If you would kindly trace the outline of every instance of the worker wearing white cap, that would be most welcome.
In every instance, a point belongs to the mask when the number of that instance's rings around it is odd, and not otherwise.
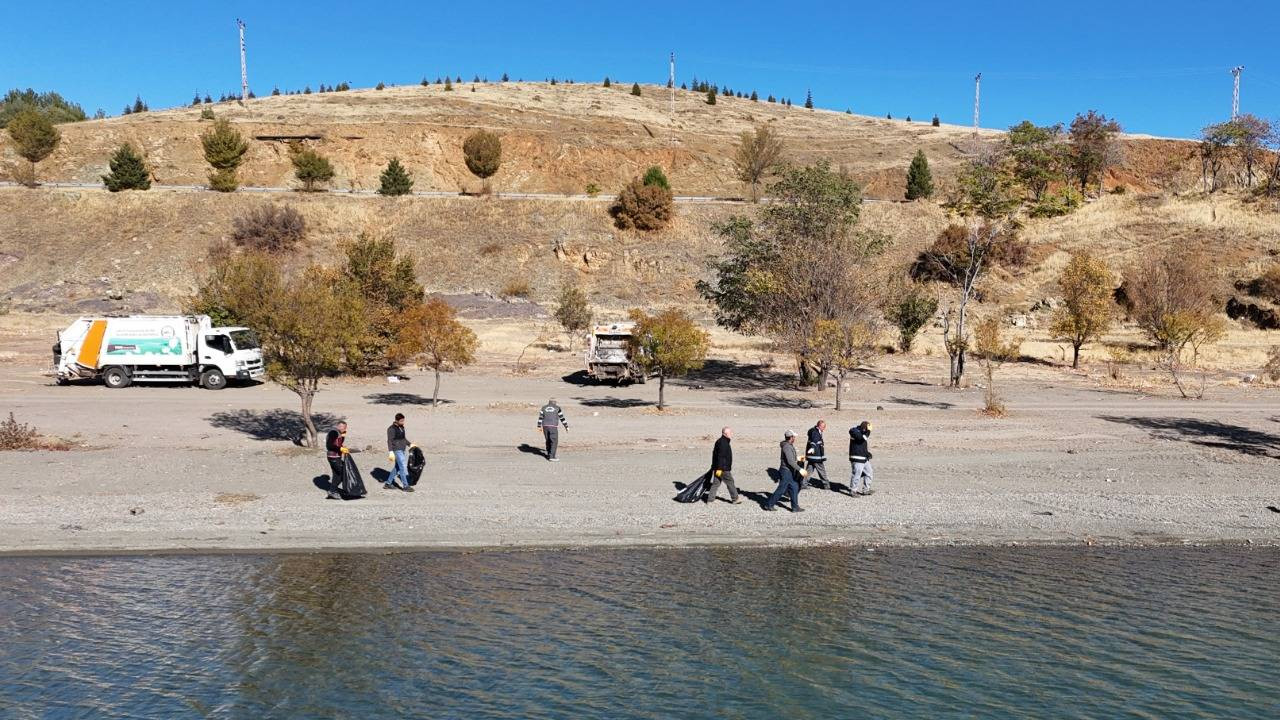
[[[798,464],[795,446],[795,433],[788,429],[784,434],[784,439],[780,444],[779,484],[763,506],[766,511],[776,511],[776,506],[784,493],[788,495],[792,512],[803,512],[798,503],[798,496],[802,479],[807,477],[807,472]]]

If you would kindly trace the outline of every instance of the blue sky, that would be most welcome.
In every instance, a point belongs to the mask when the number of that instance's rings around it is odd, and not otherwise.
[[[1005,127],[1026,118],[1038,123],[1068,122],[1076,112],[1095,108],[1119,120],[1127,131],[1184,137],[1230,114],[1231,66],[1244,65],[1241,110],[1272,118],[1280,116],[1280,53],[1275,52],[1280,3],[1245,0],[1227,8],[1183,0],[1159,3],[913,2],[845,3],[791,2],[655,3],[583,2],[538,3],[491,0],[481,3],[375,2],[70,2],[14,3],[3,12],[6,29],[0,48],[0,86],[60,91],[91,113],[99,107],[114,115],[138,93],[154,108],[188,103],[196,90],[216,96],[239,88],[235,17],[246,20],[250,85],[257,92],[347,81],[356,87],[417,82],[424,75],[544,77],[665,83],[668,52],[676,51],[679,82],[695,75],[729,87],[802,100],[810,88],[819,107],[884,116],[926,118],[937,112],[946,122],[970,123],[974,73],[983,72],[983,127]]]

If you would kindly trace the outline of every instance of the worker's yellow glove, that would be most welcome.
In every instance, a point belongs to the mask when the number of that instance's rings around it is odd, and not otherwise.
[[[395,461],[395,455],[393,451],[389,451],[388,454],[388,461],[393,462]]]
[[[349,450],[345,447],[341,447],[340,450],[340,454],[345,455],[349,454]]]
[[[801,477],[807,477],[808,473],[808,472],[802,469],[801,468],[800,473]]]
[[[722,476],[724,471],[720,470],[716,470],[714,474],[717,478],[723,477]]]

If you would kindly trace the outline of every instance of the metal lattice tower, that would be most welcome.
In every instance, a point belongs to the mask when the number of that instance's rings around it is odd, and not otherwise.
[[[239,33],[240,67],[241,71],[242,93],[240,98],[242,103],[248,96],[247,70],[245,44],[244,36],[245,26],[243,21],[237,18],[236,22],[238,27]]]
[[[1238,66],[1231,69],[1233,77],[1233,90],[1231,116],[1232,121],[1236,120],[1239,114],[1240,77],[1244,66]]]
[[[974,134],[977,134],[979,127],[980,92],[980,83],[982,75],[983,74],[979,73],[974,77],[975,83],[974,108],[973,117],[973,128]]]

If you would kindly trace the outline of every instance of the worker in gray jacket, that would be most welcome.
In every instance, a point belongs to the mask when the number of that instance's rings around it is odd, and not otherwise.
[[[558,428],[562,424],[567,433],[568,427],[563,411],[554,399],[550,399],[538,412],[538,427],[544,435],[547,459],[552,462],[558,462],[557,454],[558,444]]]
[[[849,457],[852,468],[852,472],[849,489],[851,494],[869,495],[875,492],[871,487],[873,472],[871,463],[872,455],[869,449],[869,437],[873,426],[870,421],[865,420],[857,426],[850,429]]]
[[[803,481],[807,476],[807,472],[798,464],[795,446],[795,433],[788,429],[784,434],[784,439],[780,444],[780,453],[779,480],[777,488],[765,503],[764,510],[774,511],[778,502],[784,493],[790,496],[791,512],[804,512],[798,505],[798,495]]]

